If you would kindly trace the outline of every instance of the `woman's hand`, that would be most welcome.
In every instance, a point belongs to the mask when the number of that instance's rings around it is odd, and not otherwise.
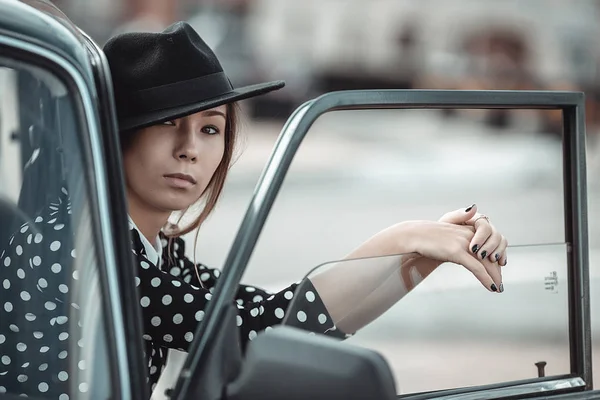
[[[499,292],[503,292],[502,274],[500,266],[505,266],[507,261],[506,251],[508,243],[505,237],[499,233],[486,216],[477,212],[477,207],[475,204],[467,208],[455,210],[447,213],[442,216],[439,221],[453,224],[470,226],[474,228],[475,232],[468,246],[473,256],[479,258],[489,274],[494,280]],[[415,261],[415,266],[419,266],[426,261]],[[429,267],[432,263],[427,263]]]
[[[499,276],[500,282],[496,281],[499,292],[504,292],[504,287],[502,281],[502,275],[501,266],[505,266],[507,262],[507,257],[506,252],[508,244],[507,239],[502,235],[498,231],[490,222],[486,216],[477,212],[477,207],[475,204],[465,209],[459,209],[445,214],[439,220],[445,222],[469,225],[475,228],[475,233],[469,245],[470,250],[474,256],[479,258],[486,269],[494,276]],[[465,221],[465,216],[470,216],[469,220]]]
[[[310,278],[336,324],[341,329],[346,332],[354,332],[374,320],[413,289],[417,284],[444,262],[450,262],[464,266],[468,270],[490,291],[495,292],[502,291],[502,281],[501,270],[497,262],[486,256],[482,259],[479,252],[472,252],[473,245],[481,243],[478,251],[489,249],[494,255],[498,252],[505,261],[506,240],[500,235],[498,240],[494,227],[482,228],[490,222],[480,216],[475,207],[468,207],[445,214],[440,221],[407,221],[392,226],[377,233],[348,255],[346,259],[368,258],[381,256],[402,255],[400,269],[396,263],[375,263],[370,267],[357,263],[340,263]]]
[[[473,254],[483,260],[487,257],[490,262],[495,262],[502,266],[506,266],[507,260],[506,250],[508,243],[505,237],[499,233],[486,216],[477,212],[477,207],[475,204],[465,209],[460,209],[446,213],[438,220],[441,222],[469,225],[475,227],[475,234],[469,246]]]
[[[501,270],[495,259],[495,254],[499,254],[502,261],[506,262],[506,240],[498,234],[485,218],[480,218],[476,207],[472,206],[454,211],[446,214],[438,221],[408,221],[399,223],[381,231],[365,242],[345,258],[349,259],[403,254],[403,264],[410,260],[412,266],[417,265],[419,256],[429,259],[418,271],[430,271],[435,266],[445,262],[450,262],[464,266],[489,290],[495,292],[501,288],[502,281]],[[488,256],[480,257],[482,250],[493,255],[494,261]],[[475,244],[479,245],[477,251],[473,252]]]
[[[475,235],[475,230],[474,226],[435,221],[410,221],[402,224],[398,228],[410,233],[410,247],[421,256],[429,259],[439,261],[438,265],[445,262],[451,262],[464,266],[490,291],[497,292],[502,279],[499,267],[487,259],[481,260],[472,253],[470,245]]]

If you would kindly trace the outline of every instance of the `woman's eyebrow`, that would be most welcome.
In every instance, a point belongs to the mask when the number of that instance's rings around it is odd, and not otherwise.
[[[226,119],[226,115],[222,111],[214,110],[206,110],[208,111],[204,111],[202,114],[207,117],[214,116],[221,116],[225,119]]]

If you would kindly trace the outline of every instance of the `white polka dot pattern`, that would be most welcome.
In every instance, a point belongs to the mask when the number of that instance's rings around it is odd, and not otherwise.
[[[85,348],[85,342],[72,334],[82,325],[78,318],[71,322],[71,315],[78,316],[79,306],[68,299],[72,288],[79,285],[80,272],[72,269],[73,259],[76,255],[72,242],[58,239],[69,233],[66,220],[60,217],[67,200],[56,205],[53,215],[39,221],[47,229],[33,229],[28,225],[22,226],[8,253],[0,259],[0,271],[9,271],[0,275],[3,288],[17,293],[0,303],[0,329],[4,321],[8,329],[0,330],[0,346],[11,346],[13,350],[2,354],[29,354],[27,361],[33,362],[7,378],[1,375],[14,361],[7,355],[0,358],[0,386],[12,389],[14,384],[19,384],[18,390],[29,390],[30,395],[65,399],[78,397],[76,392],[86,393],[89,389],[87,382],[74,381],[69,365],[77,365],[79,371],[85,370],[85,360],[68,361],[75,356],[73,344],[77,343],[77,348]],[[212,298],[212,293],[221,272],[199,264],[195,265],[185,255],[185,243],[181,238],[169,239],[174,242],[169,247],[167,238],[161,234],[160,240],[163,245],[160,268],[149,260],[138,231],[131,229],[132,249],[138,265],[135,282],[140,294],[139,301],[143,319],[145,353],[148,369],[148,385],[155,386],[166,364],[168,347],[187,352],[198,324],[204,320],[204,311]],[[304,285],[300,293],[296,283],[277,293],[269,293],[257,287],[241,284],[235,299],[238,309],[236,321],[244,347],[262,331],[281,323],[292,300],[297,304],[288,322],[308,331],[324,333],[336,332],[312,285]],[[25,359],[18,358],[17,365],[24,365]],[[26,287],[25,282],[34,282],[34,287]],[[33,330],[29,324],[36,324]],[[16,317],[8,319],[7,315]]]
[[[27,223],[15,230],[15,235],[10,239],[9,246],[0,243],[0,248],[7,250],[0,257],[0,301],[0,377],[0,392],[39,398],[52,398],[66,400],[79,397],[76,391],[71,393],[70,387],[85,386],[84,377],[70,372],[71,359],[78,352],[69,350],[75,342],[79,342],[81,333],[79,317],[79,308],[68,295],[69,289],[74,287],[77,274],[73,269],[73,231],[67,228],[71,222],[68,208],[67,193],[63,192],[65,197],[41,213],[53,213],[53,219],[37,216],[34,223]]]

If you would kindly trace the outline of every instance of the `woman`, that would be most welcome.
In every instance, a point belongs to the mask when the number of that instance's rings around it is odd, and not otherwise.
[[[168,348],[187,351],[197,324],[201,322],[220,272],[190,261],[185,255],[185,244],[181,236],[198,228],[213,209],[219,198],[229,168],[236,139],[237,109],[235,102],[282,88],[284,82],[274,82],[237,89],[233,88],[215,55],[188,24],[179,22],[160,33],[132,33],[120,35],[110,40],[104,49],[110,65],[118,114],[133,250],[137,260],[137,284],[142,310],[149,383],[153,389],[165,365]],[[369,268],[340,265],[314,277],[300,288],[294,284],[277,293],[269,293],[257,287],[241,285],[236,298],[239,312],[237,318],[243,346],[261,331],[282,322],[292,298],[302,298],[301,311],[290,322],[307,330],[342,337],[355,332],[378,316],[406,294],[442,262],[455,262],[468,268],[488,291],[503,292],[500,267],[506,264],[506,240],[473,205],[447,214],[439,221],[410,221],[396,224],[372,237],[347,256],[347,259],[410,253],[399,268],[397,264]],[[170,218],[176,212],[188,216],[195,205],[203,200],[205,205],[192,224],[171,223]],[[63,191],[64,197],[49,210],[68,219],[68,193]],[[15,247],[32,245],[17,233],[6,256],[16,260]],[[27,384],[12,380],[11,385],[23,385],[13,391],[28,393]],[[66,382],[58,377],[53,393],[61,393],[60,382]],[[53,224],[63,224],[63,219],[54,217]]]
[[[281,88],[284,84],[276,82],[233,90],[214,54],[191,27],[184,23],[177,23],[160,34],[142,33],[120,35],[109,41],[105,47],[113,78],[121,131],[124,166],[132,231],[140,252],[144,251],[152,265],[140,271],[140,285],[148,351],[156,350],[151,360],[151,382],[155,383],[164,364],[163,347],[186,349],[196,322],[200,321],[219,272],[199,264],[197,279],[193,263],[184,257],[184,242],[178,237],[197,228],[215,206],[223,186],[236,138],[236,101]],[[398,224],[376,235],[347,257],[352,258],[390,254],[416,253],[430,260],[406,259],[405,266],[415,266],[421,273],[415,279],[421,279],[433,269],[432,260],[457,262],[469,268],[489,291],[497,291],[502,285],[498,260],[505,264],[506,240],[476,213],[476,206],[447,215],[446,219],[457,224],[421,221]],[[385,305],[398,299],[418,282],[407,285],[403,279],[393,280],[378,291],[380,298],[354,318],[349,314],[348,293],[339,286],[350,288],[358,284],[365,295],[374,291],[391,276],[389,269],[359,275],[334,269],[312,279],[315,288],[303,286],[303,290],[320,294],[300,322],[308,330],[352,333],[386,309]],[[278,293],[272,295],[252,286],[241,286],[238,296],[240,312],[238,320],[243,340],[253,338],[257,332],[280,322],[295,289],[294,285]],[[173,211],[186,211],[202,197],[206,198],[206,206],[192,225],[163,230]],[[173,287],[163,284],[153,288],[151,281],[180,274],[192,285]],[[168,236],[174,238],[173,253],[163,252],[162,262],[157,261]],[[171,322],[174,314],[192,322],[185,329]],[[458,224],[477,221],[478,229],[476,234],[472,227]],[[158,300],[170,295],[173,299],[166,307]],[[160,318],[160,325],[151,323],[156,315]],[[489,256],[487,268],[480,262]],[[162,246],[156,238],[164,233]],[[360,298],[354,288],[350,293]],[[191,302],[183,301],[187,295]]]

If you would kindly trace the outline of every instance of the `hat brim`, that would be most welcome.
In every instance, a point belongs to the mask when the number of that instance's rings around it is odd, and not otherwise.
[[[118,121],[120,132],[141,129],[156,124],[170,120],[180,118],[202,111],[230,103],[247,99],[265,94],[282,88],[286,85],[284,81],[274,81],[272,82],[262,83],[233,89],[232,91],[218,97],[207,99],[187,105],[150,112],[146,114],[123,118]]]

